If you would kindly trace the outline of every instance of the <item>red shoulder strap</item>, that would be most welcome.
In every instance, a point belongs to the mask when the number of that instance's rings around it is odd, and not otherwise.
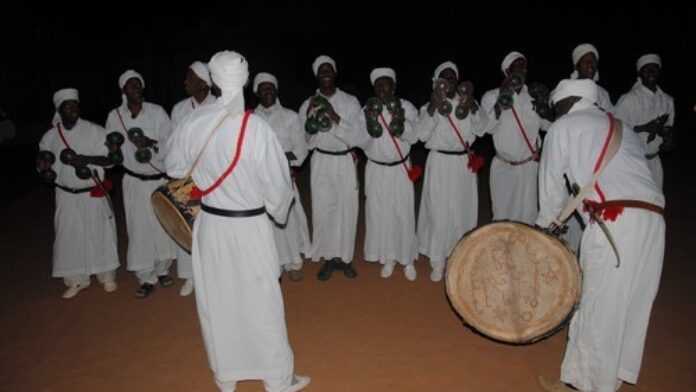
[[[245,134],[249,117],[250,117],[251,111],[247,110],[243,118],[241,128],[238,136],[236,145],[235,150],[235,155],[230,165],[220,177],[209,187],[205,189],[200,190],[200,196],[204,196],[210,193],[214,190],[232,173],[238,162],[241,156],[243,143],[245,138]]]

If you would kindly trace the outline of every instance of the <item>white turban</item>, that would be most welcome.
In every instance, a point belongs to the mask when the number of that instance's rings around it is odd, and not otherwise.
[[[55,92],[53,96],[53,101],[55,109],[58,110],[60,106],[64,101],[71,100],[79,101],[79,94],[77,89],[71,88],[65,88]]]
[[[554,105],[561,100],[568,97],[575,96],[580,97],[594,103],[598,102],[598,89],[596,84],[594,81],[587,79],[565,79],[560,81],[551,94],[551,101]]]
[[[452,69],[455,73],[455,74],[458,80],[459,78],[459,72],[458,68],[456,64],[450,61],[446,61],[438,66],[435,70],[433,78],[433,82],[434,81],[440,77],[440,73],[445,70],[448,69]]]
[[[143,77],[137,72],[133,70],[126,70],[119,78],[119,86],[122,91],[128,80],[135,78],[139,79],[143,88],[145,87],[145,83]],[[122,93],[122,104],[124,107],[127,103],[126,95]]]
[[[319,55],[315,60],[312,65],[312,69],[316,77],[318,75],[318,71],[320,66],[326,63],[330,64],[333,68],[336,73],[337,71],[336,63],[331,57],[324,55]]]
[[[249,78],[248,64],[244,57],[239,53],[231,51],[221,51],[212,56],[209,62],[209,66],[212,79],[220,89],[222,94],[220,98],[230,114],[241,114],[244,110],[244,103],[243,88]]]
[[[71,88],[65,88],[55,92],[53,96],[53,101],[56,112],[55,112],[52,123],[55,124],[60,122],[60,116],[58,111],[62,103],[69,100],[74,100],[79,102],[79,94],[77,89]]]
[[[273,75],[269,73],[263,72],[259,72],[255,77],[253,83],[253,92],[256,93],[260,84],[265,83],[272,83],[278,90],[278,83],[277,78]]]
[[[501,64],[501,69],[503,73],[507,75],[507,71],[514,61],[521,58],[526,60],[526,58],[522,53],[515,51],[513,51],[506,55]]]
[[[639,73],[641,69],[644,65],[650,64],[657,64],[661,69],[662,65],[662,64],[660,56],[656,54],[648,54],[641,56],[637,61],[636,65],[636,69]]]
[[[118,81],[120,89],[123,90],[124,87],[128,80],[135,78],[139,79],[141,83],[143,88],[145,87],[145,83],[143,78],[142,75],[137,72],[133,70],[127,70],[119,77],[119,81]]]
[[[372,85],[374,85],[377,79],[384,77],[392,78],[391,79],[396,83],[396,76],[395,72],[392,68],[388,68],[385,67],[381,68],[376,68],[371,71],[370,76],[370,80]]]
[[[593,53],[598,61],[599,59],[599,55],[598,51],[594,45],[588,43],[578,45],[572,52],[572,57],[573,65],[576,66],[582,57],[589,53]],[[577,70],[574,70],[569,78],[573,79],[577,79],[579,75]],[[598,83],[599,80],[599,72],[596,70],[593,80]]]
[[[212,84],[208,67],[206,64],[199,61],[196,61],[190,65],[189,68],[202,80],[211,88]]]

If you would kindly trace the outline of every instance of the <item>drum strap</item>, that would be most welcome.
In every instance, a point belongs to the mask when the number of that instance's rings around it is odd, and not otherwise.
[[[599,157],[595,165],[593,177],[590,183],[581,188],[577,195],[569,200],[569,201],[557,218],[555,223],[560,226],[583,202],[583,200],[591,194],[595,188],[596,183],[601,173],[617,152],[622,140],[622,131],[621,122],[615,119],[611,113],[607,113],[610,123],[609,130]]]
[[[407,175],[412,182],[416,182],[422,173],[422,168],[416,168],[412,163],[410,168],[406,162],[408,158],[408,153],[405,157],[403,154],[400,146],[393,134],[389,126],[386,122],[382,113],[379,113],[379,120],[381,120],[382,124],[387,130],[388,135],[393,143],[396,150],[400,158],[400,162],[402,165]]]
[[[234,170],[241,156],[243,146],[249,117],[250,117],[251,112],[249,110],[245,112],[242,122],[241,128],[238,134],[237,142],[235,148],[235,154],[229,166],[221,176],[209,187],[205,189],[200,189],[196,187],[192,190],[192,197],[197,196],[203,197],[216,189]],[[194,167],[196,166],[203,152],[202,150],[200,154],[194,163]],[[211,138],[210,136],[204,147],[204,150],[207,146]],[[215,132],[214,128],[213,132]]]

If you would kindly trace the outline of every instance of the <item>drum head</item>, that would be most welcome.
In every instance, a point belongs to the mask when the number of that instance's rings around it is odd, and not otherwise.
[[[580,270],[575,256],[562,242],[538,229],[521,223],[507,222],[495,222],[478,228],[464,236],[457,245],[450,256],[447,267],[446,284],[448,296],[455,309],[467,324],[488,337],[508,343],[531,343],[549,335],[566,319],[579,299],[581,286]]]
[[[177,244],[190,253],[192,246],[192,230],[184,217],[171,200],[163,193],[158,189],[151,195],[151,202],[155,213],[160,223],[168,234],[172,237]]]

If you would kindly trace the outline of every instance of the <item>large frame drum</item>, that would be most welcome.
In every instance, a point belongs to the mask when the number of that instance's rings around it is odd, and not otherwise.
[[[446,280],[447,295],[455,309],[468,325],[492,339],[515,344],[532,343],[551,335],[561,327],[579,301],[581,290],[581,274],[575,255],[558,239],[536,228],[517,222],[495,222],[480,227],[466,234],[458,243],[448,260]]]
[[[190,199],[191,192],[195,185],[191,177],[185,179],[173,180],[155,190],[151,196],[151,202],[155,213],[160,223],[168,234],[172,237],[177,244],[190,253],[192,246],[192,233],[193,223],[200,209],[200,199]]]

